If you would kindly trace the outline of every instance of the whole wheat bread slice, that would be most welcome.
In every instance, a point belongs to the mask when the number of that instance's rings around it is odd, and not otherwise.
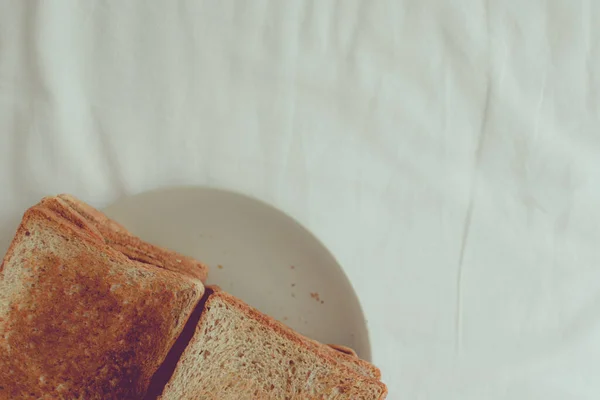
[[[119,223],[109,218],[100,211],[69,194],[62,194],[55,197],[45,199],[48,205],[60,207],[69,207],[88,221],[98,232],[110,246],[124,254],[131,259],[158,266],[173,271],[181,273],[205,282],[208,274],[208,267],[202,263],[191,258],[167,249],[147,243],[131,233]]]
[[[134,261],[107,245],[96,229],[74,213],[57,212],[42,204],[27,211],[0,268],[0,399],[138,399],[143,397],[153,374],[162,362],[182,330],[192,311],[202,296],[204,288],[200,281],[162,268]]]
[[[194,335],[182,355],[162,395],[162,400],[211,399],[338,399],[373,400],[384,399],[387,393],[385,385],[379,381],[356,372],[322,349],[326,347],[335,353],[337,351],[325,346],[316,346],[313,341],[302,336],[227,293],[218,290],[209,294]]]
[[[381,380],[381,371],[374,365],[366,360],[360,359],[355,351],[347,346],[332,344],[326,345],[308,337],[304,337],[304,338],[313,351],[325,353],[339,362],[345,365],[354,371],[365,376],[370,377],[377,380]],[[223,290],[217,285],[210,285],[206,288],[212,293]],[[295,334],[293,330],[284,324],[281,324],[281,328],[286,330],[293,334]]]

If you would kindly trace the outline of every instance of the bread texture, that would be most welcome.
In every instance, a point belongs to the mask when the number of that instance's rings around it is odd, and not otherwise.
[[[60,196],[43,199],[47,206],[60,208],[69,207],[87,221],[104,239],[105,243],[124,254],[130,259],[154,265],[198,279],[205,283],[209,269],[206,265],[194,259],[146,242],[132,234],[123,226],[96,209],[71,195],[61,194]]]
[[[60,202],[47,199],[26,212],[0,269],[0,399],[143,399],[151,378],[166,356],[205,291],[200,279],[134,260],[106,243],[102,225],[60,206]]]
[[[209,399],[332,399],[376,400],[385,398],[387,391],[384,383],[359,373],[340,362],[327,351],[321,351],[326,347],[333,352],[338,352],[324,345],[316,346],[315,342],[300,335],[229,294],[222,291],[216,291],[209,294],[194,335],[181,357],[169,382],[162,393],[162,400]]]
[[[354,371],[365,376],[378,380],[381,380],[381,371],[374,365],[369,362],[359,358],[356,352],[352,349],[346,346],[333,344],[326,345],[310,338],[304,337],[307,346],[310,346],[311,350],[317,352],[323,352]],[[207,293],[221,292],[222,290],[218,285],[209,285],[207,288]],[[282,329],[287,331],[293,335],[297,334],[292,329],[285,325],[280,323]]]

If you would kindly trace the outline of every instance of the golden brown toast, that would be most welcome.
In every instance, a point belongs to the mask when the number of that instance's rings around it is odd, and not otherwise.
[[[97,229],[75,213],[54,210],[46,202],[27,211],[0,268],[0,399],[58,398],[73,399],[142,398],[146,392],[150,379],[181,332],[190,314],[202,296],[204,288],[200,280],[151,265],[132,260],[105,243]]]

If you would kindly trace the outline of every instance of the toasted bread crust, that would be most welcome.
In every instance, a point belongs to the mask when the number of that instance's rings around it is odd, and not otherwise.
[[[334,357],[357,372],[361,373],[372,378],[379,380],[381,379],[381,371],[373,364],[358,357],[354,350],[348,347],[340,345],[326,345],[315,341],[315,342],[321,349],[323,351]]]
[[[336,371],[335,375],[337,378],[334,384],[342,391],[339,393],[357,393],[358,387],[357,381],[362,385],[375,388],[378,394],[372,400],[381,400],[386,398],[387,388],[382,382],[358,373],[342,363],[333,355],[327,351],[323,351],[324,346],[315,345],[315,342],[297,333],[281,323],[257,310],[231,295],[219,290],[212,292],[209,287],[207,291],[208,298],[205,305],[205,309],[196,328],[196,332],[180,361],[171,380],[167,385],[163,394],[163,398],[172,399],[176,388],[181,382],[176,381],[179,377],[185,375],[186,354],[200,341],[207,327],[208,312],[215,302],[222,300],[241,312],[248,318],[256,321],[273,332],[298,346],[308,353],[312,353],[321,359],[330,371]],[[185,393],[184,398],[197,398],[201,393]],[[237,377],[231,377],[231,384],[237,383]],[[334,354],[336,350],[330,349]],[[350,398],[346,396],[339,398]],[[262,398],[271,398],[266,396]]]
[[[63,204],[70,207],[88,221],[100,234],[104,238],[105,242],[131,259],[150,264],[187,275],[205,282],[209,270],[207,266],[191,258],[146,242],[133,235],[124,227],[89,205],[71,195],[62,194],[54,198],[49,198],[48,201],[60,200]]]
[[[326,346],[328,346],[337,351],[345,354],[350,356],[358,358],[358,356],[356,352],[351,348],[346,346],[334,344],[329,344]]]
[[[81,398],[92,399],[115,398],[142,398],[152,374],[164,359],[204,290],[200,282],[160,268],[132,261],[106,244],[93,227],[74,214],[64,213],[46,204],[37,206],[27,211],[0,269],[0,399],[29,398]]]

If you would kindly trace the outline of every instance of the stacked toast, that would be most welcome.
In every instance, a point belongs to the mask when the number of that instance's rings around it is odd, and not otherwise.
[[[340,346],[328,346],[305,337],[214,286],[204,286],[209,268],[196,260],[144,242],[94,208],[69,195],[46,198],[26,212],[0,268],[0,399],[384,399],[387,391],[375,366],[357,357],[353,350]]]

